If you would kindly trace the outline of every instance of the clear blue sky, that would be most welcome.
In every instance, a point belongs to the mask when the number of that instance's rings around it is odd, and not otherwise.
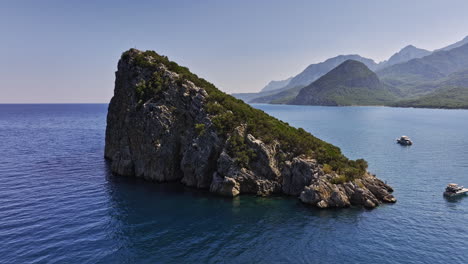
[[[392,54],[408,44],[431,50],[460,40],[468,34],[468,0],[432,0],[352,1],[280,1],[268,0],[225,1],[219,0],[191,1],[30,1],[12,0],[0,2],[0,103],[13,103],[108,102],[113,94],[114,74],[120,53],[130,48],[151,49],[167,56],[215,84],[226,92],[258,91],[271,79],[283,79],[300,72],[309,64],[319,62],[339,54],[359,54],[378,61],[386,59]]]

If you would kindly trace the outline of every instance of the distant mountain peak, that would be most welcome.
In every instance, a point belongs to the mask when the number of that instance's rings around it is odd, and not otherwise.
[[[409,44],[411,45],[408,45],[402,49],[397,53],[404,54],[409,54],[412,60],[413,57],[418,57],[422,55],[426,56],[427,55],[431,54],[431,52],[427,50],[415,47],[416,46]]]
[[[262,92],[272,91],[280,89],[288,85],[290,81],[293,77],[289,77],[288,79],[277,81],[273,80],[268,83],[261,91]]]
[[[378,65],[371,59],[365,58],[359,55],[355,54],[349,54],[347,55],[339,55],[316,64],[311,64],[302,72],[294,77],[288,84],[289,88],[300,86],[304,86],[308,85],[322,76],[345,61],[350,59],[364,63],[368,68],[373,69]]]
[[[339,55],[328,59],[322,62],[308,65],[302,72],[295,76],[281,81],[271,81],[258,93],[254,93],[232,94],[236,97],[250,102],[257,98],[271,95],[271,94],[299,87],[305,87],[348,59],[359,61],[365,64],[370,70],[376,70],[377,64],[374,60],[363,57],[357,54],[350,54],[346,55]]]
[[[411,44],[406,46],[402,49],[400,50],[414,49],[418,49],[418,48]]]
[[[303,105],[381,105],[392,99],[392,96],[386,88],[380,81],[376,74],[367,67],[364,63],[351,59],[345,61],[329,72],[311,84],[303,88],[295,98],[289,103]]]
[[[394,54],[386,61],[380,63],[378,68],[379,70],[393,65],[406,62],[412,59],[418,58],[422,58],[423,57],[431,54],[431,52],[427,50],[418,48],[413,45],[410,44],[401,49],[400,51]]]
[[[339,81],[341,86],[342,82],[346,82],[346,80],[351,79],[355,80],[358,78],[371,78],[375,81],[380,82],[376,74],[372,71],[363,63],[352,59],[348,59],[317,80],[317,81],[312,84],[317,84],[322,82],[326,80],[327,82],[331,80],[335,80]]]
[[[342,69],[346,71],[349,70],[359,70],[363,69],[363,70],[371,72],[371,71],[364,63],[351,59],[349,59],[345,61],[333,70],[335,70]]]

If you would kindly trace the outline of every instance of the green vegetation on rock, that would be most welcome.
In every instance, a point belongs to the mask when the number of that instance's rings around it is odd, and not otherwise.
[[[196,130],[198,135],[201,136],[203,136],[204,135],[206,130],[205,128],[205,124],[201,124],[203,123],[199,124],[195,124],[195,130]]]
[[[340,149],[315,137],[301,128],[295,128],[282,121],[270,116],[264,112],[254,108],[240,100],[226,94],[207,81],[190,72],[188,68],[181,66],[165,57],[160,55],[153,51],[146,51],[137,55],[135,61],[138,66],[145,68],[155,69],[162,64],[170,71],[179,74],[178,82],[183,83],[188,80],[206,91],[208,95],[204,108],[210,114],[213,123],[219,136],[226,138],[230,135],[234,135],[234,130],[241,125],[245,126],[247,134],[251,134],[267,144],[277,141],[281,146],[286,155],[293,157],[304,155],[314,158],[321,164],[328,164],[336,172],[345,176],[350,180],[361,176],[366,172],[367,164],[364,160],[353,161],[348,159],[341,153]],[[247,164],[252,157],[245,143],[245,139],[232,136],[230,140],[231,150],[240,164]],[[148,92],[144,89],[152,86],[137,86],[137,94],[149,95],[154,93],[152,89]],[[124,60],[129,55],[126,51],[122,56]]]
[[[256,155],[254,151],[246,145],[245,138],[240,136],[240,135],[235,133],[229,138],[228,153],[228,154],[235,158],[236,162],[241,166],[244,167],[249,168],[249,165],[250,161],[256,157],[255,155]]]
[[[151,78],[147,81],[143,81],[139,82],[136,86],[136,94],[138,98],[138,105],[141,105],[148,100],[153,97],[157,94],[162,91],[167,87],[169,79],[166,77],[159,75],[161,74],[154,73]]]

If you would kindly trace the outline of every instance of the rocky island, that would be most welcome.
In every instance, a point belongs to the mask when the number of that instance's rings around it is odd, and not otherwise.
[[[373,208],[383,203],[393,203],[397,200],[391,195],[392,188],[367,171],[367,162],[363,160],[349,160],[341,153],[340,149],[313,136],[301,128],[297,129],[220,91],[212,84],[198,77],[187,69],[152,51],[142,51],[131,49],[123,53],[118,65],[114,95],[109,105],[106,130],[105,157],[110,160],[112,172],[119,175],[140,177],[160,182],[177,181],[188,186],[207,189],[216,194],[231,197],[246,193],[266,196],[277,194],[296,196],[303,202],[321,208],[344,207],[355,205]]]

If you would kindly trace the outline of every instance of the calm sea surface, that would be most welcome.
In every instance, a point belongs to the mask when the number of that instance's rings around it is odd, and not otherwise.
[[[340,147],[345,154],[352,158],[366,158],[369,162],[371,171],[395,188],[396,204],[382,206],[373,210],[354,208],[339,210],[318,210],[301,204],[297,199],[284,197],[262,198],[247,196],[229,199],[214,196],[205,191],[190,189],[177,184],[159,184],[111,175],[103,156],[104,140],[107,105],[0,105],[0,263],[465,263],[468,256],[468,197],[447,201],[442,195],[445,185],[451,182],[468,185],[468,111],[458,110],[409,109],[376,107],[325,107],[254,105],[266,112],[295,126],[304,128],[315,135]],[[409,135],[416,143],[410,147],[400,147],[393,140],[400,135]]]

